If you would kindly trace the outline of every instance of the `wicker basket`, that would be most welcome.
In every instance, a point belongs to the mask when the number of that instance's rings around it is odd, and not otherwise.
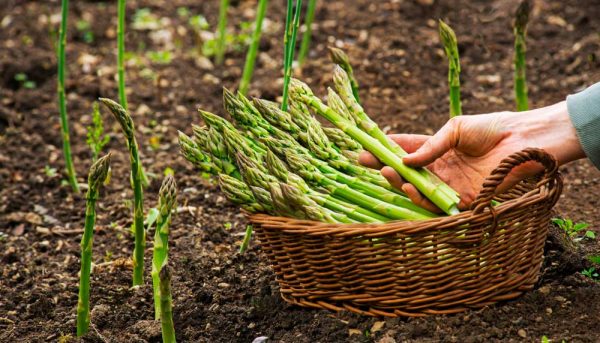
[[[419,316],[455,313],[471,308],[479,308],[500,301],[514,298],[533,287],[538,278],[551,209],[558,199],[562,188],[562,181],[557,169],[557,161],[542,150],[529,148],[505,158],[484,182],[482,191],[469,210],[453,216],[414,222],[401,221],[382,224],[333,224],[256,214],[248,217],[255,227],[256,234],[275,271],[283,299],[291,303],[309,307],[348,311],[371,316]],[[500,196],[494,196],[496,188],[513,168],[528,161],[538,161],[546,169],[539,177],[522,182]],[[502,203],[493,207],[490,204],[493,198]]]

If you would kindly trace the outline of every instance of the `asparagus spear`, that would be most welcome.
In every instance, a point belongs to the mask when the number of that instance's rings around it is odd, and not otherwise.
[[[362,151],[362,146],[342,131],[337,128],[324,127],[323,131],[329,140],[335,144],[341,151],[347,150],[348,151],[358,152]],[[357,160],[353,158],[349,160]]]
[[[305,59],[308,54],[309,46],[310,46],[312,29],[312,24],[314,17],[316,6],[316,0],[309,0],[309,1],[306,13],[305,24],[304,22],[305,29],[299,52],[298,58],[298,62],[301,66]]]
[[[450,91],[450,118],[462,114],[460,95],[460,64],[459,55],[456,36],[452,28],[440,19],[439,22],[439,34],[449,63],[448,80]]]
[[[284,55],[284,76],[282,110],[287,110],[288,96],[288,90],[289,84],[292,74],[292,67],[296,42],[296,37],[300,19],[300,13],[302,2],[302,0],[296,0],[295,10],[293,20],[291,17],[292,0],[288,0],[287,4],[288,8],[287,11],[286,30],[284,38],[284,44],[285,48]]]
[[[81,242],[81,262],[79,292],[77,310],[77,336],[79,337],[88,332],[90,321],[90,308],[89,304],[90,290],[90,279],[92,259],[92,254],[93,234],[96,216],[95,206],[98,198],[99,189],[107,177],[110,164],[110,153],[100,158],[91,166],[88,178],[88,190],[86,196],[86,210],[84,231]]]
[[[240,80],[239,90],[242,94],[246,94],[248,89],[253,72],[254,68],[255,61],[258,50],[261,35],[262,31],[262,23],[265,16],[267,4],[268,0],[259,0],[256,12],[256,17],[254,25],[255,25],[250,46],[249,46],[241,81]]]
[[[161,314],[161,301],[159,272],[166,263],[168,254],[168,239],[170,231],[172,209],[176,206],[177,188],[173,175],[167,175],[164,180],[159,191],[159,206],[158,204],[159,214],[157,221],[154,242],[153,258],[151,275],[152,275],[155,310],[155,319],[159,321]]]
[[[68,0],[62,0],[61,5],[61,23],[59,33],[58,56],[58,80],[57,89],[59,105],[61,133],[63,144],[63,152],[68,181],[75,193],[79,193],[80,191],[72,159],[70,137],[67,112],[65,87],[66,55],[67,28],[68,6]]]
[[[384,163],[392,167],[424,194],[429,199],[447,214],[458,214],[457,206],[459,199],[456,193],[426,169],[415,169],[405,166],[400,157],[406,154],[398,145],[389,140],[381,130],[366,115],[359,104],[346,94],[339,94],[352,112],[354,110],[355,118],[360,119],[360,124],[364,131],[338,114],[315,97],[310,88],[299,80],[293,79],[291,85],[291,97],[307,104],[337,127],[349,135],[377,157]],[[347,76],[344,71],[338,68],[336,74],[343,74]]]
[[[375,183],[365,181],[359,178],[347,175],[331,167],[326,163],[310,156],[305,150],[295,148],[293,145],[287,145],[284,142],[273,139],[265,139],[264,142],[268,145],[270,149],[277,153],[279,156],[287,158],[291,155],[296,155],[306,163],[311,165],[316,168],[320,173],[337,182],[347,185],[356,190],[364,193],[373,198],[418,212],[431,218],[436,216],[436,215],[414,204],[407,198],[399,193],[393,192]],[[344,164],[341,160],[337,160],[340,164]],[[304,175],[297,173],[301,175],[304,179]],[[345,167],[350,167],[350,164]]]
[[[218,132],[215,128],[198,127],[193,125],[193,129],[195,141],[202,150],[210,153],[210,157],[215,165],[217,165],[224,173],[235,177],[240,178],[239,172],[235,164],[230,157],[229,153],[222,134]]]
[[[226,48],[226,33],[227,17],[227,13],[229,6],[229,0],[221,0],[220,3],[218,29],[216,52],[215,60],[218,65],[223,64],[224,56]]]
[[[252,225],[248,225],[246,226],[246,230],[241,246],[240,244],[239,252],[240,254],[244,253],[247,249],[248,248],[251,237],[252,237],[253,229]]]
[[[308,197],[319,205],[334,211],[346,214],[348,217],[361,222],[385,222],[391,219],[368,210],[356,205],[333,197],[326,194],[319,193],[311,189],[301,177],[294,173],[290,172],[283,161],[276,156],[273,152],[269,151],[265,159],[267,168],[270,174],[275,176],[279,180],[295,187],[307,194]]]
[[[124,67],[125,49],[125,44],[124,40],[125,34],[125,20],[126,4],[126,0],[118,0],[118,14],[117,37],[117,43],[118,47],[117,56],[117,65],[118,87],[119,101],[122,107],[126,110],[128,109],[128,105],[126,96],[125,81],[125,71]]]
[[[279,188],[280,188],[284,198],[291,204],[296,207],[301,208],[306,214],[309,219],[319,221],[334,223],[353,223],[357,222],[344,214],[331,211],[320,206],[303,192],[294,186],[284,183],[279,183]]]
[[[290,113],[281,110],[276,103],[261,99],[256,98],[252,100],[255,107],[265,120],[269,122],[269,124],[276,126],[290,134],[296,141],[307,142],[307,136],[305,128],[303,129],[294,122]]]
[[[338,66],[342,68],[347,74],[349,77],[352,93],[356,101],[356,102],[360,102],[358,91],[358,82],[354,76],[353,69],[349,61],[348,57],[343,50],[333,47],[328,47],[330,55],[330,59]]]
[[[393,219],[406,219],[410,220],[427,219],[432,218],[432,216],[417,212],[407,208],[398,206],[384,202],[373,197],[356,190],[355,185],[342,183],[335,180],[335,175],[324,175],[317,170],[313,165],[309,163],[301,156],[289,152],[286,156],[288,164],[292,170],[304,179],[317,187],[321,187],[327,190],[331,194],[338,196],[372,211]],[[351,180],[345,180],[350,182]]]
[[[334,82],[341,98],[346,105],[357,126],[358,126],[370,136],[374,138],[387,149],[399,157],[403,157],[406,153],[400,146],[386,136],[384,132],[379,128],[377,124],[370,119],[360,104],[353,99],[350,95],[350,85],[347,74],[340,68],[336,67],[334,71]],[[421,168],[416,170],[421,176],[425,180],[426,184],[435,185],[435,189],[444,194],[448,201],[459,203],[458,193],[440,180],[435,174],[424,168]],[[447,209],[454,214],[459,211],[451,206]],[[305,84],[299,83],[307,87],[305,88],[310,90]],[[351,135],[356,140],[360,142],[357,138]],[[321,116],[324,113],[320,112]],[[426,192],[420,189],[421,192]],[[399,162],[402,163],[401,159]]]
[[[514,29],[515,40],[514,45],[514,64],[515,68],[514,75],[514,84],[515,98],[517,107],[517,111],[523,111],[528,110],[528,93],[526,81],[526,62],[525,58],[526,48],[526,34],[530,11],[530,4],[529,0],[522,0],[515,14]]]
[[[182,155],[196,167],[205,172],[212,174],[218,174],[223,172],[222,168],[215,164],[211,156],[203,152],[190,137],[179,131],[179,144]],[[239,175],[236,168],[236,173]]]
[[[237,179],[224,174],[219,174],[219,184],[221,189],[227,198],[233,203],[241,205],[242,208],[251,213],[264,212],[269,213],[273,210],[270,206],[266,206],[263,204],[258,203],[253,193],[246,183]]]
[[[159,285],[160,297],[160,310],[161,308],[160,316],[162,336],[163,343],[175,343],[176,341],[173,319],[171,284],[171,273],[166,260],[159,273],[160,287]]]
[[[133,263],[134,267],[133,278],[133,286],[143,285],[145,237],[143,206],[142,169],[138,151],[138,146],[135,137],[135,132],[133,120],[127,111],[120,105],[112,100],[105,98],[98,99],[110,109],[116,119],[119,123],[125,136],[130,154],[131,174],[131,182],[134,192],[134,228],[135,244],[133,256]]]

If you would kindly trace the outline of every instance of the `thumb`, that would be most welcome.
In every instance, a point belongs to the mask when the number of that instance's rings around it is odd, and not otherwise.
[[[435,135],[430,138],[418,149],[414,152],[407,155],[403,158],[403,161],[406,165],[414,167],[423,167],[430,164],[443,155],[451,149],[457,146],[459,139],[459,132],[458,128],[459,118],[455,117],[446,123]]]

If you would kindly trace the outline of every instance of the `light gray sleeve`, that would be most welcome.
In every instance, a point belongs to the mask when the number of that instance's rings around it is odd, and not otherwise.
[[[573,124],[576,129],[579,140],[586,155],[599,170],[600,168],[600,83],[596,83],[583,91],[575,94],[567,96],[567,106],[570,118]]]

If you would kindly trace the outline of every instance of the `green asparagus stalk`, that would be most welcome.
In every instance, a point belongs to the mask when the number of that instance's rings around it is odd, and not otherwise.
[[[355,124],[360,123],[363,121],[356,113],[356,120],[353,113],[360,111],[357,106],[357,110],[351,112],[342,99],[332,88],[328,87],[327,104],[332,110],[336,112],[346,120],[351,122]],[[348,79],[342,74],[338,76],[338,82],[342,88],[343,94],[349,95],[350,93],[347,87],[347,81],[351,82],[351,79],[346,80]],[[336,67],[336,71],[340,70]],[[350,76],[346,73],[345,75]],[[365,122],[367,121],[365,118]]]
[[[515,99],[517,107],[517,111],[524,111],[528,110],[528,92],[526,80],[526,62],[525,58],[526,50],[526,34],[530,11],[530,4],[529,0],[522,0],[516,12],[514,23],[514,33],[515,37],[514,48],[515,49],[514,56],[514,85]]]
[[[221,189],[227,198],[227,199],[235,204],[239,204],[245,210],[251,213],[266,212],[270,212],[273,210],[271,206],[266,206],[257,202],[256,198],[247,184],[240,180],[224,174],[219,174],[219,184]]]
[[[316,6],[316,0],[309,0],[305,20],[305,24],[304,22],[305,29],[298,56],[298,64],[302,65],[308,53],[310,45],[312,33],[312,23],[313,23]]]
[[[68,181],[75,193],[79,193],[80,191],[72,159],[69,128],[66,104],[65,81],[66,50],[67,28],[68,6],[68,0],[62,0],[61,7],[61,21],[58,46],[58,81],[57,88],[59,107],[62,139],[63,143],[63,153],[65,161],[65,165]]]
[[[294,79],[291,83],[291,96],[296,100],[304,102],[337,127],[359,142],[366,149],[375,155],[381,161],[396,170],[406,180],[411,183],[429,199],[447,214],[454,214],[458,213],[457,205],[459,201],[458,195],[433,174],[423,169],[414,169],[404,165],[400,157],[406,154],[399,146],[388,139],[385,135],[366,115],[360,106],[354,101],[346,104],[355,106],[349,110],[354,109],[357,117],[361,119],[360,124],[364,131],[363,131],[328,107],[315,97],[309,87],[303,83]],[[346,103],[351,97],[340,94]],[[345,74],[344,70],[338,69]]]
[[[347,150],[348,151],[359,152],[362,150],[362,146],[342,131],[336,128],[324,127],[323,131],[329,140],[335,144],[341,151]],[[354,157],[349,160],[356,160]]]
[[[256,57],[259,45],[262,29],[262,23],[265,16],[267,4],[268,0],[259,0],[258,5],[256,12],[255,26],[252,37],[252,40],[249,46],[245,64],[241,81],[240,80],[239,92],[243,94],[247,93],[251,78],[253,73],[255,62]]]
[[[305,159],[324,173],[331,174],[346,173],[348,177],[353,175],[360,177],[362,181],[369,182],[385,188],[384,183],[386,183],[389,188],[389,184],[386,180],[381,181],[381,175],[380,179],[372,178],[371,175],[364,173],[365,168],[340,159],[332,160],[325,162],[313,157],[309,150],[297,144],[298,143],[282,140],[278,140],[274,138],[266,138],[261,140],[274,152],[278,155],[284,157],[289,153],[301,154]]]
[[[288,110],[292,117],[292,121],[299,127],[304,130],[308,129],[307,128],[306,124],[310,121],[311,115],[307,107],[302,103],[292,100],[294,99],[289,99],[289,106]]]
[[[118,47],[117,52],[117,66],[118,86],[119,102],[126,111],[128,110],[128,103],[126,94],[125,77],[125,69],[124,65],[125,55],[125,27],[126,5],[126,0],[118,0],[118,14],[117,37],[117,43]],[[141,174],[141,181],[144,188],[150,184],[142,165]]]
[[[117,43],[118,47],[117,58],[118,85],[119,101],[122,107],[126,110],[128,109],[128,105],[126,96],[125,85],[124,57],[125,49],[124,44],[125,26],[125,22],[126,0],[118,0],[118,14],[117,37]]]
[[[86,214],[84,231],[81,242],[81,265],[80,276],[79,293],[77,309],[77,336],[79,337],[88,332],[90,321],[90,279],[92,259],[93,234],[96,216],[95,206],[98,198],[99,189],[107,177],[110,164],[110,153],[95,162],[90,169],[88,180],[88,190],[86,196]]]
[[[439,31],[440,39],[444,47],[445,53],[448,59],[449,67],[448,76],[448,80],[450,91],[450,117],[458,116],[462,114],[460,95],[460,65],[459,54],[456,36],[453,30],[444,22],[440,18],[439,23]]]
[[[112,100],[105,98],[98,99],[112,112],[115,118],[119,123],[125,137],[130,154],[131,174],[131,182],[134,193],[134,207],[133,211],[135,244],[133,256],[133,263],[134,267],[133,276],[133,286],[143,285],[144,261],[145,238],[143,203],[143,193],[141,176],[142,174],[142,167],[139,156],[138,149],[138,145],[135,136],[135,130],[133,120],[127,111],[120,105]]]
[[[379,128],[377,124],[370,119],[360,104],[353,99],[350,92],[351,88],[348,76],[343,69],[336,67],[334,71],[334,82],[341,98],[346,105],[349,112],[354,120],[354,123],[370,136],[376,139],[380,143],[394,154],[400,157],[406,156],[406,152],[396,143],[392,140]],[[453,201],[459,202],[458,194],[435,175],[425,168],[421,168],[417,170],[428,183],[435,184],[437,189]],[[453,213],[459,210],[453,209]]]
[[[218,166],[222,171],[222,172],[239,178],[239,173],[235,164],[230,157],[230,156],[222,134],[217,131],[214,127],[207,128],[205,127],[200,127],[193,125],[194,139],[198,146],[205,152],[210,153],[210,157],[214,164]]]
[[[292,74],[292,67],[296,43],[297,30],[299,26],[301,6],[302,6],[302,0],[296,0],[296,6],[293,19],[291,18],[292,6],[292,0],[287,0],[287,10],[286,29],[284,39],[284,45],[285,49],[284,56],[284,78],[283,91],[282,110],[287,110],[288,106],[288,92],[289,84]]]
[[[226,34],[227,16],[227,12],[229,5],[229,0],[221,0],[220,3],[218,30],[217,41],[215,62],[219,65],[223,63],[226,46]]]
[[[166,263],[168,254],[168,239],[170,231],[171,217],[173,209],[176,205],[177,191],[177,187],[173,175],[167,175],[163,181],[159,193],[159,205],[158,203],[159,214],[157,220],[154,242],[152,269],[151,275],[152,275],[155,310],[155,319],[159,321],[161,314],[161,304],[160,283],[159,272]]]
[[[273,215],[293,217],[291,218],[306,219],[321,220],[323,216],[318,214],[318,211],[311,210],[307,212],[305,208],[300,205],[292,203],[289,199],[284,196],[280,186],[277,182],[267,184],[267,189],[259,187],[252,187],[255,192],[255,188],[259,188],[261,192],[267,191],[269,193],[269,197],[272,201],[274,209]]]
[[[183,156],[195,166],[204,172],[216,175],[223,172],[223,169],[216,164],[214,162],[210,155],[207,154],[200,149],[192,139],[180,131],[179,132],[179,142],[180,150]],[[232,174],[236,173],[239,178],[239,173],[236,168]]]
[[[160,317],[163,343],[175,343],[176,341],[173,319],[171,284],[171,273],[166,261],[165,261],[159,273],[160,287],[159,285],[160,295]]]
[[[311,189],[300,176],[294,173],[290,172],[284,162],[275,155],[272,151],[268,151],[265,158],[266,166],[270,174],[275,176],[279,180],[295,187],[303,191],[314,201],[321,206],[337,212],[346,214],[350,218],[362,222],[385,222],[392,219],[385,217],[356,205],[335,198],[328,195],[316,192]]]
[[[355,223],[357,222],[344,214],[331,211],[320,206],[303,192],[297,188],[291,185],[283,183],[279,183],[279,188],[280,188],[284,198],[293,206],[297,208],[301,208],[309,219],[319,221],[333,223]]]
[[[320,173],[317,168],[311,164],[302,156],[292,153],[287,153],[286,159],[292,171],[301,176],[303,179],[317,187],[322,187],[332,194],[343,198],[362,207],[392,219],[406,219],[411,220],[428,219],[436,216],[427,213],[398,194],[394,201],[400,202],[404,199],[403,207],[379,200],[372,194],[365,194],[366,190],[357,185],[357,180],[347,177],[337,178],[341,175],[329,175]],[[417,208],[419,212],[415,211]]]
[[[253,230],[253,229],[252,225],[248,225],[246,226],[246,230],[241,246],[240,244],[239,253],[242,254],[246,251],[248,247],[252,236]]]
[[[332,47],[328,47],[330,55],[330,59],[338,66],[342,68],[347,74],[349,78],[351,86],[352,93],[356,101],[356,102],[360,103],[360,100],[358,90],[359,86],[357,81],[354,75],[353,70],[348,57],[344,51],[338,48]]]
[[[269,191],[263,188],[256,186],[250,186],[251,191],[255,197],[258,204],[269,210],[267,213],[272,214],[289,215],[293,216],[294,215],[289,213],[285,210],[283,210],[281,204],[276,203],[272,197]]]
[[[204,111],[200,111],[201,114],[204,120],[211,128],[215,128],[217,132],[224,136],[225,130],[229,131],[231,135],[234,135],[233,139],[237,140],[244,143],[257,153],[262,154],[266,151],[263,144],[247,136],[243,136],[232,124],[223,118],[209,112]],[[196,128],[193,130],[197,130],[197,126]],[[193,124],[193,128],[195,127]]]
[[[266,121],[273,125],[290,134],[295,140],[305,142],[307,141],[307,137],[306,130],[301,128],[294,122],[290,113],[281,110],[276,103],[261,99],[256,98],[252,100],[255,107]]]

